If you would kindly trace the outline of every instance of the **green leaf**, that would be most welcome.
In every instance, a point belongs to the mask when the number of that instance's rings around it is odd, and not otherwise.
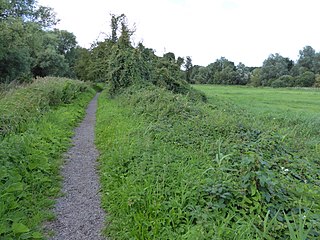
[[[36,239],[40,239],[43,238],[42,234],[39,232],[34,232],[32,235],[32,237]]]
[[[20,182],[16,183],[14,183],[10,185],[9,186],[6,190],[8,192],[9,192],[23,191],[23,184]]]
[[[0,221],[0,236],[5,233],[11,232],[10,231],[10,229],[7,223],[8,222]]]
[[[17,234],[18,233],[25,233],[30,231],[30,229],[28,227],[21,223],[13,223],[12,228],[13,233]]]

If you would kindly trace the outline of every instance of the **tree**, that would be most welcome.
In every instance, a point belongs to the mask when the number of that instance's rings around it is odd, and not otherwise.
[[[193,67],[192,60],[190,56],[187,56],[186,59],[186,61],[184,65],[185,71],[186,81],[189,83],[191,83],[191,77],[193,69]]]
[[[170,52],[163,54],[163,58],[170,62],[175,63],[176,59],[175,54],[171,52]]]
[[[315,79],[314,87],[320,88],[320,74],[316,74]]]
[[[277,54],[271,54],[263,63],[260,74],[261,81],[261,85],[264,86],[270,86],[273,80],[275,80],[280,77],[284,75],[288,75],[290,70],[291,70],[293,63],[290,59],[282,57],[280,54],[276,53]]]
[[[252,72],[250,78],[250,83],[249,81],[250,85],[251,85],[255,87],[261,86],[261,68],[255,68]]]
[[[306,46],[301,50],[299,52],[299,58],[297,64],[299,67],[303,67],[310,71],[314,71],[314,66],[316,54],[315,50],[310,46]]]
[[[36,23],[43,28],[48,28],[55,25],[60,21],[56,17],[56,15],[52,8],[37,5],[37,0],[2,0],[0,4],[0,21],[5,20],[14,19],[18,19],[26,23],[31,22]]]
[[[271,87],[277,88],[284,87],[293,87],[295,84],[295,78],[293,76],[289,75],[284,75],[280,77],[271,83]]]
[[[244,64],[240,62],[236,67],[237,77],[236,85],[237,84],[241,85],[245,85],[249,82],[250,78],[250,69],[244,65]]]
[[[216,60],[213,64],[208,65],[210,74],[211,76],[209,80],[209,83],[220,84],[227,84],[231,85],[232,84],[236,84],[236,77],[237,73],[236,72],[236,68],[234,64],[234,62],[230,61],[224,57],[220,57],[222,58]]]
[[[312,87],[314,85],[315,81],[315,75],[314,73],[310,71],[307,71],[302,74],[296,77],[295,80],[295,86],[304,87]]]
[[[40,73],[42,75],[47,72],[52,72],[52,71],[44,70],[44,68],[50,68],[48,64],[50,61],[52,65],[52,69],[58,66],[65,67],[65,63],[62,63],[63,57],[54,56],[58,46],[51,43],[55,42],[57,45],[57,41],[45,42],[50,39],[51,34],[47,29],[57,23],[54,11],[50,8],[38,6],[36,0],[2,0],[0,3],[0,67],[1,71],[0,82],[10,82],[14,80],[24,81],[30,79],[35,72]],[[45,62],[41,63],[40,58]],[[50,49],[47,48],[50,44]],[[44,55],[46,52],[47,56]],[[53,71],[56,74],[57,72]]]
[[[30,68],[32,63],[32,60],[30,56],[30,49],[27,43],[25,36],[25,30],[29,30],[24,28],[23,23],[19,20],[13,19],[9,21],[1,21],[0,24],[0,73],[0,82],[4,83],[10,82],[14,80],[23,80],[31,76]]]
[[[209,72],[208,67],[198,66],[194,66],[193,77],[192,76],[193,81],[201,84],[208,84],[209,82],[210,76]]]

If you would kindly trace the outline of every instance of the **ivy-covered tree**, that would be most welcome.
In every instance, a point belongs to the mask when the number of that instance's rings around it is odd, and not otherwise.
[[[184,66],[185,70],[186,81],[189,83],[193,82],[190,80],[192,80],[191,76],[192,76],[193,67],[192,60],[190,56],[187,56],[186,59]]]

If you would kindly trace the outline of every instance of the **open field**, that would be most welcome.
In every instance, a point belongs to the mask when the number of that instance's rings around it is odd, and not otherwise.
[[[312,88],[314,89],[305,89],[271,88],[258,88],[235,86],[209,85],[193,85],[193,87],[204,92],[207,96],[209,100],[213,100],[214,96],[219,96],[230,100],[241,107],[246,108],[247,110],[257,114],[273,114],[278,115],[291,114],[302,115],[302,117],[307,115],[320,118],[320,89]]]
[[[288,138],[292,145],[295,145],[300,151],[304,151],[308,154],[319,160],[320,156],[320,89],[312,88],[286,88],[282,89],[266,88],[257,88],[237,86],[205,85],[194,85],[194,88],[202,91],[207,95],[209,102],[213,103],[216,97],[222,98],[231,103],[234,107],[238,107],[251,113],[252,121],[257,123],[260,128],[271,129],[275,129]],[[300,148],[301,144],[309,146],[306,148]]]

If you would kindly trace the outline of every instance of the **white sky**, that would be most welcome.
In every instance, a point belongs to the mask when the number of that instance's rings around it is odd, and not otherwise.
[[[193,63],[205,66],[223,56],[236,63],[242,62],[248,66],[261,66],[263,61],[272,53],[278,53],[293,60],[297,60],[299,52],[306,45],[312,46],[316,51],[320,51],[320,0],[314,0],[92,0],[88,1],[72,0],[38,0],[40,5],[53,7],[61,22],[57,27],[75,33],[80,46],[89,47],[98,37],[100,32],[109,33],[110,13],[119,14],[124,13],[131,25],[135,23],[137,31],[134,37],[135,44],[142,40],[146,47],[155,49],[157,54],[161,56],[164,52],[174,52],[176,56],[191,56]]]

